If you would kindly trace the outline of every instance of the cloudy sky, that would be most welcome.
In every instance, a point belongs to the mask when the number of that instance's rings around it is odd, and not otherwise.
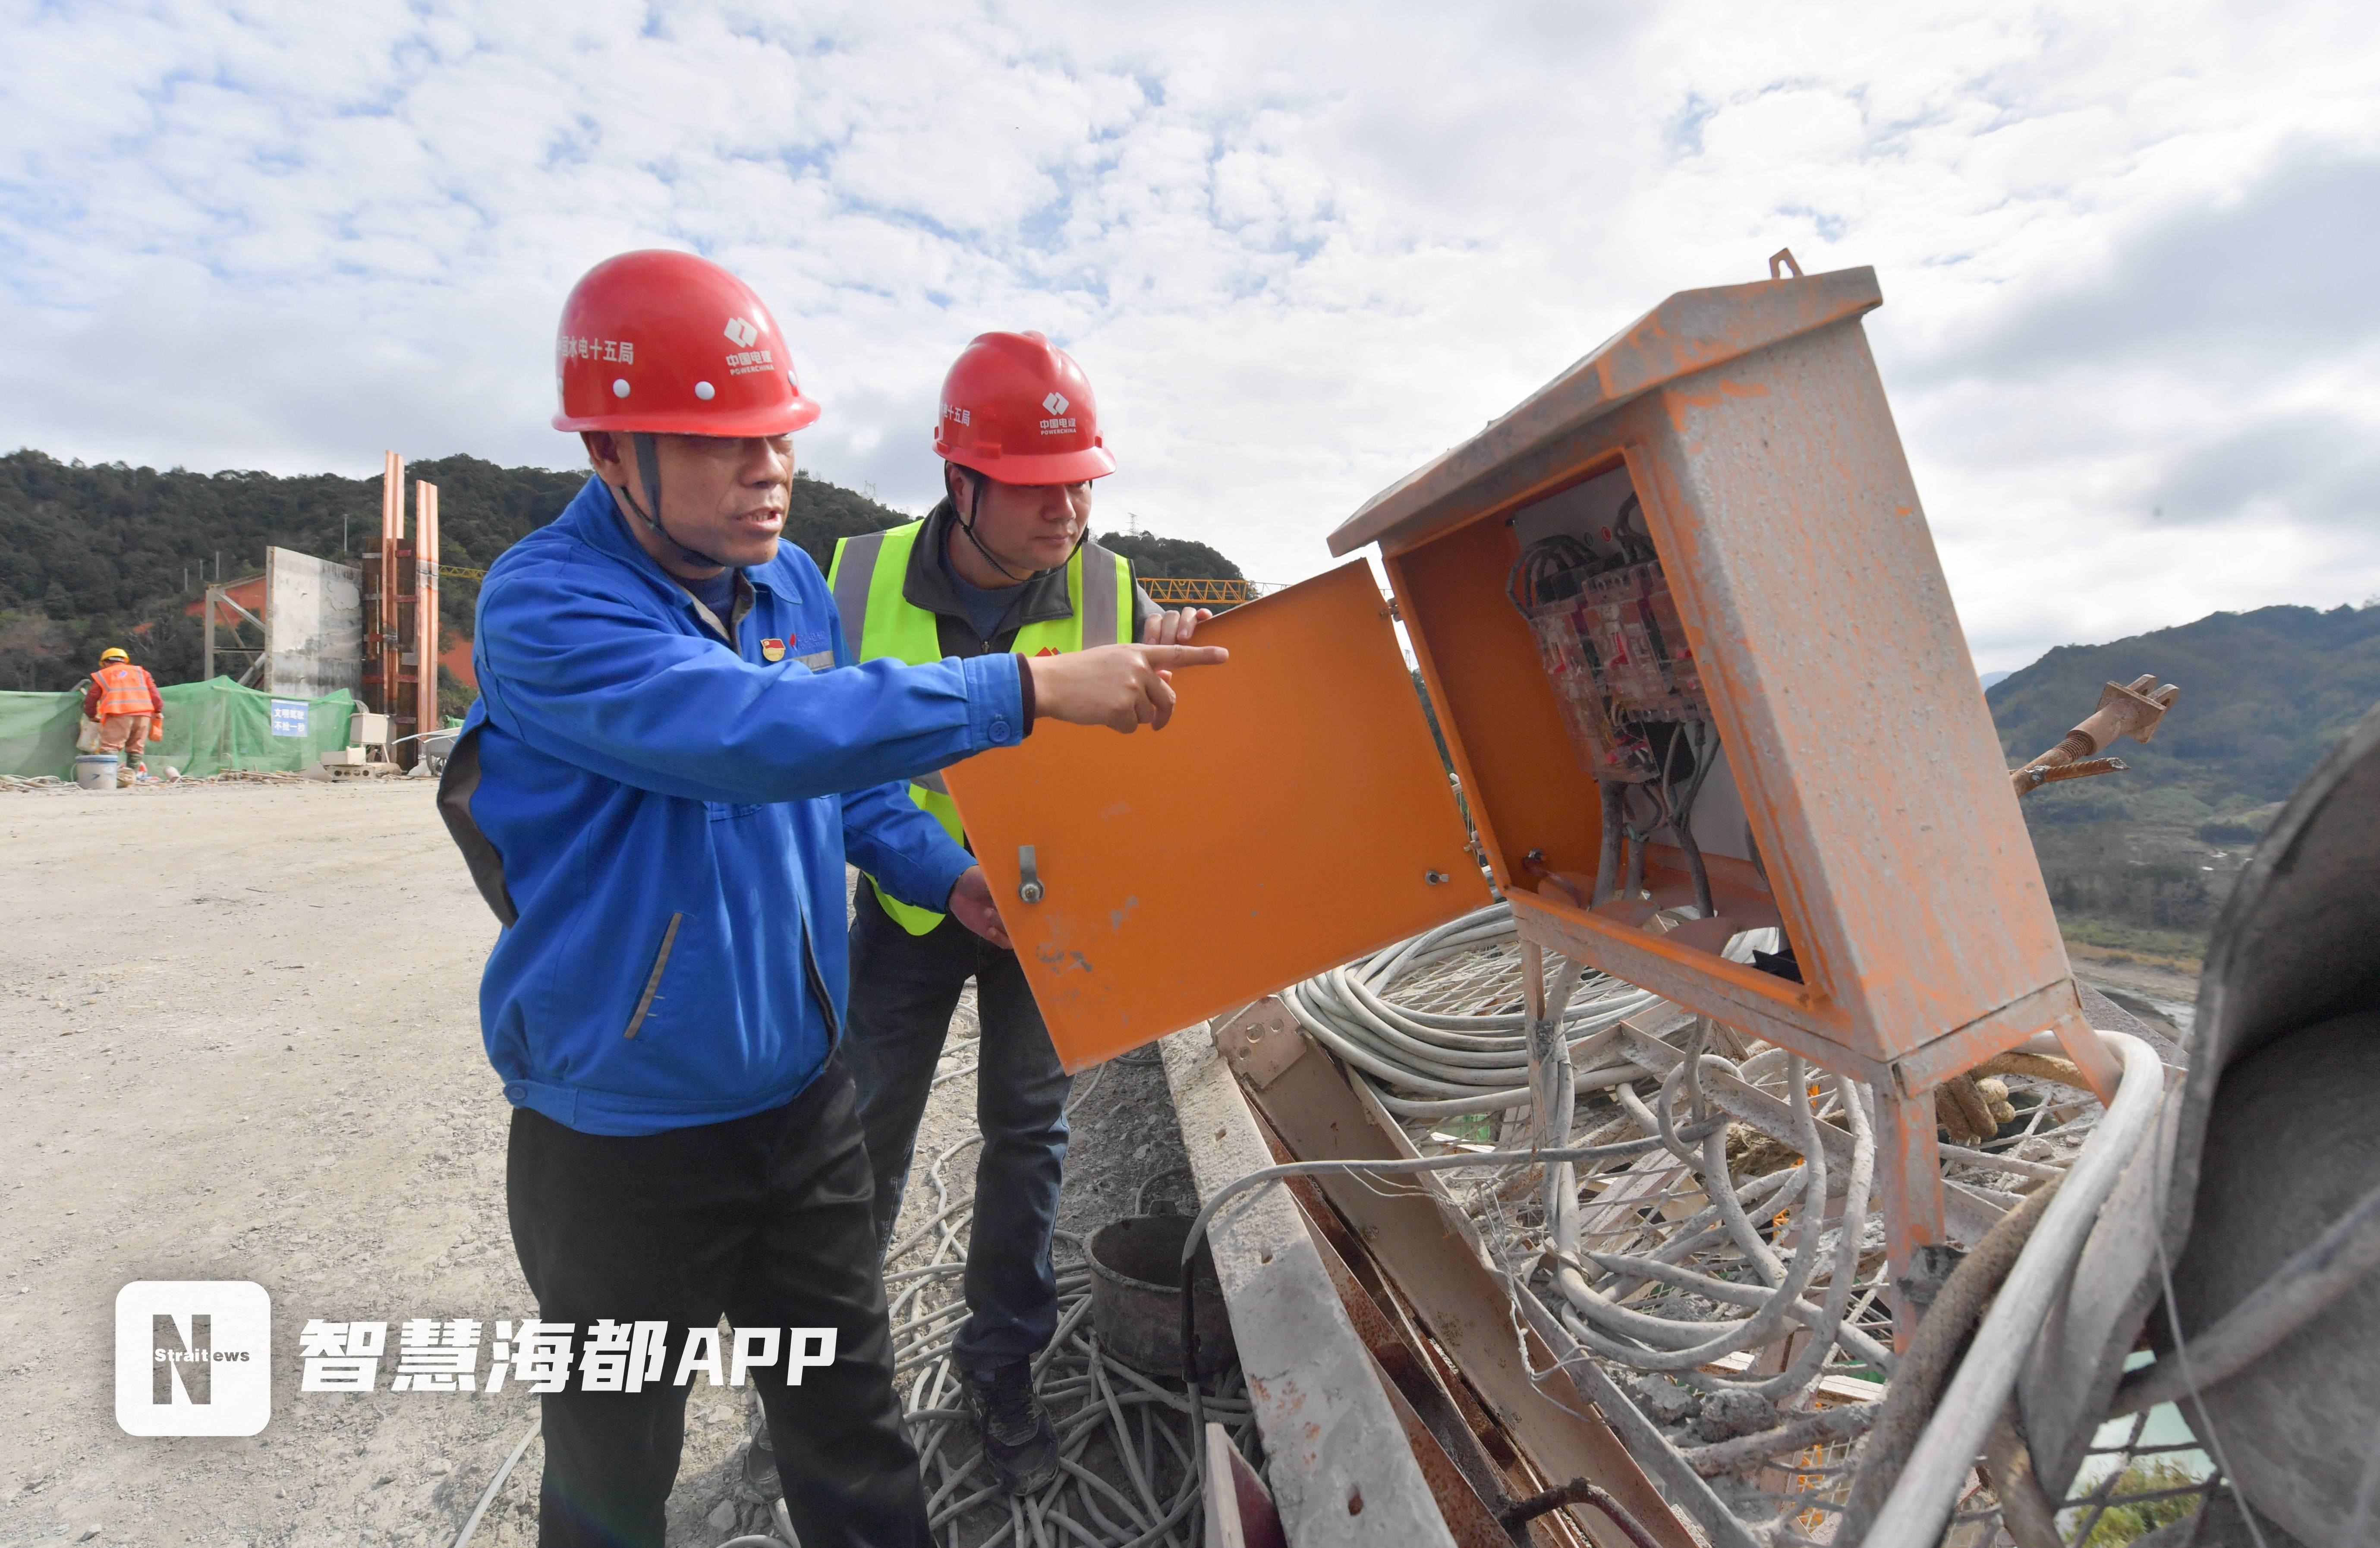
[[[1226,1],[1159,6],[540,4],[6,4],[11,66],[0,89],[0,441],[91,460],[371,473],[383,449],[567,466],[576,445],[550,429],[550,341],[562,294],[594,260],[637,245],[693,248],[743,272],[771,301],[827,415],[797,445],[811,470],[920,509],[938,486],[927,434],[947,360],[978,330],[1037,326],[1069,346],[1090,372],[1123,471],[1100,487],[1100,521],[1212,542],[1260,579],[1295,579],[1327,564],[1322,536],[1374,491],[1468,434],[1670,290],[1762,277],[1767,254],[1790,244],[1806,270],[1874,264],[1887,302],[1867,323],[1981,669],[2017,667],[2057,642],[2109,639],[2226,608],[2363,602],[2380,588],[2380,20],[2356,5],[1912,3],[1304,6]]]

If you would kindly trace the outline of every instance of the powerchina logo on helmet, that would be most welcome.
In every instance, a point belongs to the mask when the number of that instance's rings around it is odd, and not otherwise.
[[[740,375],[759,371],[773,369],[773,352],[769,349],[757,349],[749,347],[761,336],[761,328],[740,316],[732,316],[723,328],[724,337],[739,347],[738,350],[724,356],[730,375]]]
[[[1044,396],[1040,404],[1050,416],[1040,421],[1040,430],[1045,434],[1071,433],[1076,430],[1076,419],[1065,415],[1071,401],[1062,394],[1053,390]]]
[[[115,1411],[119,1428],[135,1436],[248,1436],[261,1432],[271,1418],[271,1302],[263,1287],[249,1281],[137,1281],[124,1286],[115,1301]]]

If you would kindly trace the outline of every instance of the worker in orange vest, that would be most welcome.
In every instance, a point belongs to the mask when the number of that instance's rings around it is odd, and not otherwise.
[[[131,663],[123,648],[104,650],[83,699],[83,714],[101,725],[96,751],[121,753],[127,773],[145,776],[144,744],[164,736],[162,698],[152,676],[146,669]]]

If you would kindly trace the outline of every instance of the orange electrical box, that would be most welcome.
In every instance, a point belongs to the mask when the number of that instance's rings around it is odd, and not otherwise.
[[[1885,1181],[1902,1249],[1939,1213],[1929,1089],[2046,1028],[2101,1082],[2113,1067],[2083,1023],[2065,952],[1860,320],[1881,298],[1871,269],[1676,294],[1472,439],[1379,494],[1331,535],[1334,555],[1378,543],[1496,884],[1511,897],[1524,935],[1873,1085],[1885,1102]],[[1046,726],[1021,748],[982,755],[947,774],[1067,1063],[1100,1058],[1472,907],[1484,894],[1371,580],[1352,566],[1216,620],[1232,664],[1184,677],[1175,727],[1155,737]],[[1778,926],[1787,948],[1750,966],[1719,955],[1735,933]],[[1045,900],[1014,905],[1019,845],[1044,855]],[[1123,898],[1166,898],[1160,929],[1117,952],[1135,918]],[[1077,865],[1100,878],[1077,902]]]

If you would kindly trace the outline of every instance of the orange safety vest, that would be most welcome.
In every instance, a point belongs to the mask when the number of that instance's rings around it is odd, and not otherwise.
[[[147,715],[156,713],[157,697],[150,676],[145,669],[128,663],[115,663],[99,668],[92,676],[102,690],[96,718],[102,721],[114,716],[134,714]]]

